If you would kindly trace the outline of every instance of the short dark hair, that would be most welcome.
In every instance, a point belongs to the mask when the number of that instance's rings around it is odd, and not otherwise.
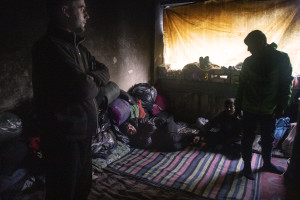
[[[129,130],[129,124],[131,123],[127,122],[122,123],[119,127],[119,129],[122,133],[127,134]]]
[[[244,43],[247,45],[251,44],[256,43],[259,41],[261,41],[265,44],[267,44],[267,39],[265,35],[262,31],[258,30],[253,30],[255,31],[250,32],[246,37],[244,40]]]
[[[57,15],[57,10],[60,6],[65,5],[67,5],[74,1],[77,1],[75,0],[46,0],[46,5],[48,14],[51,19],[55,18]]]
[[[233,98],[229,98],[225,100],[224,106],[226,106],[234,104],[234,99]]]

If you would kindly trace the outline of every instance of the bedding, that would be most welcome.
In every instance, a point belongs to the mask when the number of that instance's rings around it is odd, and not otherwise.
[[[106,166],[114,161],[115,161],[128,153],[129,153],[130,149],[129,145],[126,144],[119,141],[117,141],[117,145],[115,149],[105,158],[96,158],[92,159],[92,163],[95,167],[100,168],[105,168]]]
[[[157,200],[155,199],[164,200],[204,200],[204,198],[201,198],[189,193],[182,191],[175,190],[158,187],[152,185],[137,179],[130,177],[121,175],[108,170],[105,168],[103,169],[94,169],[97,177],[94,181],[92,189],[90,194],[88,200],[141,200]]]
[[[243,163],[242,159],[235,160],[231,160],[222,154],[204,151],[198,147],[193,147],[189,146],[182,151],[170,152],[158,152],[133,148],[130,152],[120,159],[108,165],[106,169],[123,175],[129,176],[141,181],[164,188],[187,192],[202,198],[217,199],[259,199],[260,177],[262,173],[255,173],[255,180],[251,181],[242,176],[241,171],[243,167]],[[254,154],[252,161],[252,168],[257,171],[262,165],[262,159],[260,154]]]

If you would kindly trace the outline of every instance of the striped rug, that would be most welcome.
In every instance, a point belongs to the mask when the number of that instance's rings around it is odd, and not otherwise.
[[[125,156],[109,165],[107,169],[123,174],[129,175],[155,185],[168,188],[181,190],[192,193],[200,197],[204,197],[210,199],[259,199],[259,191],[260,173],[255,173],[255,181],[249,180],[241,175],[241,170],[243,167],[242,159],[236,160],[230,160],[221,154],[200,151],[198,147],[188,147],[184,150],[175,152],[156,152],[140,149],[132,149],[130,153],[126,154]],[[256,169],[260,168],[262,164],[262,160],[260,154],[253,154],[252,164],[252,168]]]

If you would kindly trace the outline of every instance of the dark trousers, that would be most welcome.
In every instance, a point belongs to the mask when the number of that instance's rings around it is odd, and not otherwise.
[[[244,161],[244,163],[248,165],[251,164],[252,154],[252,146],[255,139],[255,131],[259,125],[260,129],[261,139],[262,152],[262,156],[264,163],[265,164],[269,164],[271,161],[271,154],[273,146],[274,136],[273,138],[275,127],[275,123],[276,121],[271,114],[267,115],[263,115],[250,113],[248,112],[244,112],[242,123],[243,131],[241,144],[242,146],[242,157]]]
[[[46,196],[45,200],[86,200],[91,188],[92,178],[91,151],[91,140],[87,139],[80,141],[67,141],[58,139],[55,141],[51,141],[41,138],[43,154],[45,163],[46,192]]]

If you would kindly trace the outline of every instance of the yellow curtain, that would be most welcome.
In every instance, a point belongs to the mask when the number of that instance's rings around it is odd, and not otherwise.
[[[241,62],[250,55],[243,41],[249,32],[257,29],[262,31],[266,34],[268,43],[274,42],[278,44],[278,49],[288,53],[291,59],[295,76],[300,73],[300,0],[281,0],[259,1],[214,0],[204,2],[196,3],[183,6],[173,7],[164,9],[163,23],[164,37],[164,60],[165,64],[170,64],[171,69],[182,69],[187,63],[199,62],[199,57],[209,56],[211,62],[216,65],[228,67],[229,66],[234,66]]]

